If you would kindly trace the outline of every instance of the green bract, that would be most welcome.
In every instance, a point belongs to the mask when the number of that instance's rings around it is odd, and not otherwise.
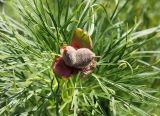
[[[87,33],[88,32],[84,32],[82,29],[78,28],[74,30],[73,36],[71,41],[71,45],[75,48],[87,48],[92,49],[93,45],[92,46],[92,41],[90,37]]]

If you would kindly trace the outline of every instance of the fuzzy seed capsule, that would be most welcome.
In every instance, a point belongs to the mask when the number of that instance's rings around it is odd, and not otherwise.
[[[79,68],[83,68],[90,64],[90,62],[94,59],[95,55],[90,49],[86,48],[81,48],[77,50],[76,53],[76,62],[74,66],[74,67]]]
[[[64,46],[66,47],[62,48],[61,53],[64,61],[66,65],[71,66],[71,67],[75,65],[76,63],[76,52],[75,48],[74,48],[71,46]]]
[[[90,63],[93,59],[95,56],[95,55],[90,49],[86,48],[81,48],[77,50],[70,46],[65,46],[62,50],[61,52],[64,60],[65,64],[71,67],[78,68],[83,68],[90,64]]]

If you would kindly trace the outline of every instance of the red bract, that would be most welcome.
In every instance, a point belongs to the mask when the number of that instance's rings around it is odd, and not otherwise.
[[[60,49],[61,55],[61,57],[55,59],[53,62],[52,66],[53,72],[59,76],[64,79],[68,79],[72,74],[78,74],[76,73],[80,72],[86,75],[90,74],[96,66],[95,55],[88,47],[91,47],[92,45],[92,43],[90,42],[86,43],[87,37],[84,42],[84,38],[82,39],[78,39],[79,41],[77,41],[73,38],[75,37],[75,33],[74,31],[74,35],[72,39],[72,42],[75,41],[77,46],[75,47],[76,46],[68,46],[66,45]],[[86,32],[82,31],[83,33],[81,34],[82,36],[84,32],[86,35]],[[79,46],[83,46],[81,45],[84,44],[84,47],[81,47]],[[77,48],[78,45],[80,48]],[[79,42],[80,40],[82,42]],[[73,43],[71,44],[73,45]],[[78,29],[79,31],[79,28]]]
[[[53,72],[55,73],[61,77],[65,79],[69,78],[70,76],[70,75],[78,73],[79,70],[68,66],[66,65],[62,57],[58,57],[60,58],[56,58],[56,61],[55,59],[52,65]]]

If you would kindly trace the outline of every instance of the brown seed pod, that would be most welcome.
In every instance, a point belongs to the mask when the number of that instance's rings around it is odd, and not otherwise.
[[[90,49],[86,48],[81,48],[77,50],[76,53],[76,63],[74,65],[75,68],[83,68],[90,64],[90,62],[94,59],[95,55]]]
[[[69,67],[79,68],[83,68],[90,64],[90,63],[95,57],[95,55],[90,49],[86,48],[81,48],[77,50],[71,46],[64,46],[61,51],[63,59],[66,65],[71,66]]]
[[[71,66],[71,67],[75,65],[76,61],[76,49],[71,46],[65,46],[61,49],[61,53],[64,61],[66,65]]]

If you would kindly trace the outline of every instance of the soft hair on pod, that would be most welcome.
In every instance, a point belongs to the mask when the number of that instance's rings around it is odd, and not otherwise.
[[[90,49],[86,48],[81,48],[76,50],[76,49],[71,46],[64,46],[66,47],[62,48],[61,53],[64,60],[65,64],[71,67],[78,68],[83,68],[90,64],[90,62],[94,59],[95,55]]]
[[[71,46],[65,46],[61,49],[61,53],[64,61],[66,65],[73,67],[75,65],[76,61],[76,49]]]

